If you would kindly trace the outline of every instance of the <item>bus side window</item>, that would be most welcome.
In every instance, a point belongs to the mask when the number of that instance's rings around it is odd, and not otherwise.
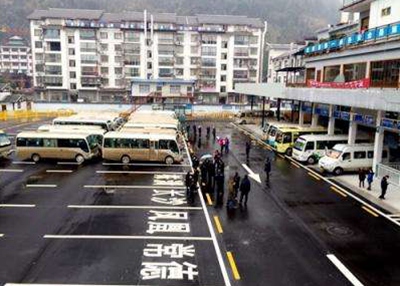
[[[349,153],[345,153],[342,155],[342,159],[343,161],[346,160],[350,160],[351,158],[351,154]]]
[[[314,142],[310,141],[311,142],[307,142],[305,149],[305,151],[310,150],[314,150]]]
[[[57,147],[57,140],[55,139],[43,139],[44,147]]]
[[[159,149],[162,150],[167,150],[168,148],[168,144],[167,140],[159,140]]]
[[[89,148],[86,141],[82,139],[78,139],[73,141],[76,141],[76,146],[80,148],[82,150],[86,152],[89,152]]]
[[[366,152],[364,151],[357,151],[359,152],[354,152],[354,158],[357,159],[365,159],[366,157]]]
[[[43,145],[43,139],[37,138],[27,138],[29,139],[25,139],[27,140],[27,145],[25,146],[34,147],[42,147]]]
[[[16,145],[19,146],[23,147],[27,146],[27,139],[25,138],[17,138],[17,140]]]
[[[284,143],[291,143],[292,141],[292,134],[290,133],[286,133],[285,135],[284,133],[283,142]]]

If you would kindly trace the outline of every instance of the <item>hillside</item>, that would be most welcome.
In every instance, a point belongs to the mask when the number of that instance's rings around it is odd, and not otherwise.
[[[59,8],[72,8],[103,9],[112,12],[124,10],[132,10],[141,11],[145,9],[158,12],[174,12],[181,15],[187,15],[204,13],[213,14],[228,14],[245,15],[253,17],[258,17],[269,22],[269,32],[268,41],[275,42],[288,42],[302,39],[305,36],[313,35],[315,30],[328,24],[336,22],[338,17],[338,10],[341,0],[231,0],[203,0],[199,1],[189,0],[76,0],[0,0],[0,27],[12,29],[18,33],[23,32],[27,33],[28,23],[26,16],[35,9],[52,7]]]

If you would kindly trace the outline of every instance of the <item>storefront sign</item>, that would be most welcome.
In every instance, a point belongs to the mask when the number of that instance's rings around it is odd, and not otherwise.
[[[375,121],[374,117],[370,115],[355,114],[353,120],[356,122],[361,123],[367,125],[374,125]]]
[[[365,88],[369,88],[370,86],[370,80],[368,79],[364,79],[355,81],[347,82],[321,82],[314,80],[308,80],[307,85],[308,87],[321,88],[339,88],[346,89]]]

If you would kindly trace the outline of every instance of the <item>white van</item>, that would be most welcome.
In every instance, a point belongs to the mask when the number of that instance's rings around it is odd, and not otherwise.
[[[347,144],[348,140],[348,135],[301,135],[296,141],[294,145],[293,150],[292,157],[298,161],[302,162],[306,162],[309,164],[314,164],[318,162],[320,158],[324,157],[326,152],[332,149],[335,145],[340,144]],[[370,142],[367,136],[357,137],[356,143],[366,143]]]
[[[334,146],[332,150],[319,160],[319,166],[322,170],[339,175],[346,171],[355,171],[361,168],[371,168],[373,164],[374,150],[374,144],[357,144],[353,145],[345,144],[339,144]],[[382,155],[382,162],[388,162],[388,149],[384,148]]]

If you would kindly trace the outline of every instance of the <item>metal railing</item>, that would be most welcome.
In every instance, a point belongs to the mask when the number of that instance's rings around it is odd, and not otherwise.
[[[400,165],[398,164],[391,164],[387,165],[383,164],[378,164],[377,166],[376,175],[378,178],[382,178],[387,175],[389,176],[389,180],[388,178],[389,183],[394,184],[392,185],[400,186]]]

